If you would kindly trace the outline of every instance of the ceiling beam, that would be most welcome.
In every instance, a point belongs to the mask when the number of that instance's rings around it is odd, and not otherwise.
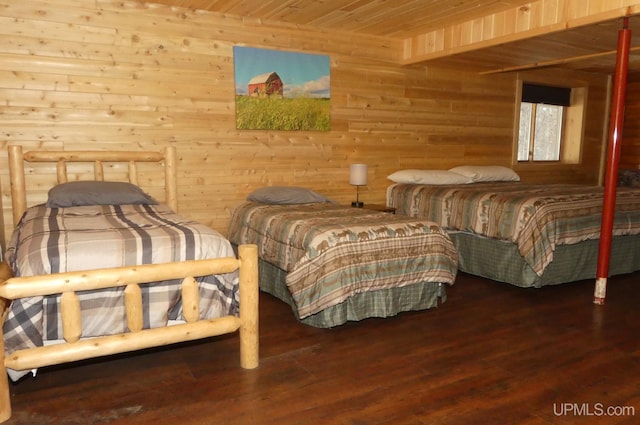
[[[538,62],[522,65],[503,68],[480,72],[479,75],[488,75],[500,73],[519,71],[552,66],[564,64],[607,56],[609,56],[617,54],[617,50],[610,50],[591,54],[575,56],[552,60]],[[640,46],[628,48],[630,52],[632,52],[640,50]]]
[[[530,3],[456,24],[450,25],[404,39],[403,64],[411,64],[517,41],[624,17],[640,14],[640,0],[537,0]]]

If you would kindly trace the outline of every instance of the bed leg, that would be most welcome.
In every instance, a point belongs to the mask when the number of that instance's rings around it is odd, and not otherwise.
[[[0,331],[0,387],[0,422],[5,422],[12,416],[11,403],[11,399],[8,376],[5,364],[5,354],[4,335],[1,328]],[[2,324],[6,317],[9,303],[5,299],[1,299],[0,301]]]
[[[238,256],[240,260],[240,267],[239,271],[240,279],[240,314],[241,325],[239,330],[240,336],[240,353],[241,367],[245,369],[252,369],[258,367],[259,361],[259,333],[258,308],[259,300],[258,277],[258,258],[256,245],[240,245],[238,249]]]
[[[5,422],[12,416],[10,393],[8,378],[7,372],[4,366],[4,354],[3,354],[1,359],[3,366],[0,372],[3,376],[0,376],[0,422]],[[2,349],[4,353],[4,346]]]
[[[5,365],[5,350],[3,329],[0,327],[0,400],[0,422],[5,422],[12,416],[11,403],[11,398],[8,377]],[[4,298],[0,298],[0,326],[3,325],[9,311],[10,301]],[[12,276],[11,270],[6,261],[2,261],[0,264],[0,282],[4,282]]]

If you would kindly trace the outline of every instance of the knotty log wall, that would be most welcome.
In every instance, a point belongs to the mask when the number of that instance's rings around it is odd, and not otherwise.
[[[21,144],[27,149],[160,149],[169,144],[176,145],[178,156],[179,212],[226,233],[230,211],[254,189],[266,185],[298,185],[312,188],[346,204],[355,197],[355,188],[348,184],[349,163],[362,162],[369,164],[369,184],[360,191],[364,203],[384,203],[388,174],[401,168],[446,168],[467,163],[511,165],[516,73],[480,76],[468,70],[438,69],[423,65],[401,66],[402,41],[318,31],[312,29],[142,3],[106,0],[59,0],[52,2],[5,0],[0,11],[0,94],[3,108],[0,117],[0,189],[2,242],[8,238],[12,228],[6,150],[8,144]],[[237,45],[325,54],[331,58],[332,131],[323,132],[236,131],[232,46]],[[580,76],[590,86],[585,135],[587,141],[581,164],[547,169],[520,170],[523,180],[597,182],[606,112],[606,77]],[[33,201],[44,201],[48,180],[35,178]],[[565,73],[560,76],[569,80],[575,77]]]
[[[640,71],[628,74],[625,107],[625,115],[621,147],[620,168],[640,168],[640,120],[637,118],[640,117]]]

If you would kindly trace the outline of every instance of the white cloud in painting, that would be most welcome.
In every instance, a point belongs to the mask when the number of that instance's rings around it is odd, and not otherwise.
[[[315,80],[305,82],[299,85],[289,85],[285,83],[284,89],[285,91],[285,97],[323,97],[330,98],[330,76],[327,75]]]

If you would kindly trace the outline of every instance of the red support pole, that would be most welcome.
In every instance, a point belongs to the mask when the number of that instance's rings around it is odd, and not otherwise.
[[[607,164],[605,178],[603,208],[596,278],[596,283],[593,304],[605,304],[606,286],[608,277],[613,225],[614,220],[618,169],[621,147],[624,113],[628,61],[631,32],[628,28],[628,18],[624,18],[624,28],[618,32],[618,41],[616,67],[614,79],[613,94],[607,153]]]

